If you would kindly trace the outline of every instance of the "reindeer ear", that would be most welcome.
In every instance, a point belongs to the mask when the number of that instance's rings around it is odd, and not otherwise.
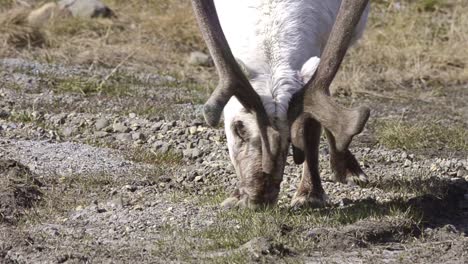
[[[303,82],[303,83],[307,83],[312,77],[316,71],[318,67],[320,60],[321,59],[315,56],[313,57],[312,57],[304,63],[300,72],[300,77]]]

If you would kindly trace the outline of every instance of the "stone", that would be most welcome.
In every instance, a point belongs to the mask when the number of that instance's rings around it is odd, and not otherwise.
[[[203,177],[201,176],[196,176],[194,179],[195,182],[202,182],[203,181]]]
[[[129,128],[125,125],[121,123],[114,123],[113,126],[113,130],[114,132],[127,133],[130,131],[130,128]]]
[[[108,124],[110,124],[108,119],[104,118],[101,118],[97,120],[95,124],[95,128],[98,130],[102,130],[108,126],[110,125]]]
[[[114,12],[102,2],[98,0],[62,0],[58,2],[58,7],[62,10],[66,10],[70,12],[74,17],[91,18],[100,17],[109,18],[115,16]]]
[[[79,130],[75,127],[65,127],[62,131],[62,135],[66,137],[69,137],[76,133]]]
[[[6,110],[2,109],[0,109],[0,119],[6,119],[10,117],[10,112]]]
[[[109,136],[109,133],[104,131],[98,131],[94,133],[95,137],[99,138],[103,138],[107,136],[108,134]]]
[[[457,172],[456,176],[459,177],[463,177],[464,175],[464,171],[462,169],[458,169],[460,170],[457,170]]]
[[[126,133],[121,133],[119,134],[118,134],[114,137],[118,140],[121,141],[130,141],[132,140],[132,136],[130,134]]]
[[[195,126],[193,126],[189,128],[189,133],[192,134],[192,135],[197,133],[197,127]]]
[[[132,134],[132,139],[135,140],[144,140],[145,138],[145,137],[142,133],[136,132]]]
[[[46,23],[52,18],[61,13],[58,6],[55,2],[49,2],[34,10],[30,12],[27,18],[27,20],[28,24],[36,27],[40,27],[44,25]]]
[[[197,66],[211,66],[212,64],[212,62],[210,56],[202,52],[198,51],[193,51],[195,52],[191,52],[188,60],[189,64]]]
[[[191,152],[192,152],[191,155],[192,158],[196,158],[200,157],[202,153],[201,152],[198,148],[194,148]]]

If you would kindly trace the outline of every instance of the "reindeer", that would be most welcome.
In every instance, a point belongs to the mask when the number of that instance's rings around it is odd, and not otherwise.
[[[321,183],[318,164],[318,152],[322,125],[328,140],[331,167],[334,174],[333,179],[338,182],[358,183],[367,181],[366,176],[348,147],[353,137],[361,132],[369,116],[370,110],[365,106],[348,109],[339,105],[330,98],[329,88],[348,48],[361,35],[366,23],[368,11],[368,0],[234,0],[192,0],[193,9],[204,39],[216,66],[219,78],[218,85],[204,106],[204,118],[211,127],[217,125],[224,109],[224,122],[230,158],[239,179],[237,187],[231,196],[221,204],[225,207],[236,206],[254,208],[269,206],[276,203],[290,145],[292,145],[294,163],[303,165],[302,179],[291,203],[294,207],[320,207],[326,205],[327,197]]]

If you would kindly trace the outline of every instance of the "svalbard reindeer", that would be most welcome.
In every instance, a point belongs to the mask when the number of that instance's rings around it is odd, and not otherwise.
[[[329,95],[329,87],[350,44],[361,35],[366,22],[368,10],[368,0],[215,0],[192,0],[195,16],[219,74],[219,84],[204,107],[204,115],[208,125],[217,126],[224,108],[225,129],[230,157],[239,178],[238,185],[232,196],[223,202],[225,207],[240,206],[253,208],[271,205],[277,201],[289,147],[292,142],[294,161],[298,164],[304,163],[302,179],[292,202],[292,206],[323,206],[326,202],[326,195],[322,187],[318,167],[318,152],[321,130],[323,125],[329,144],[331,166],[336,182],[365,181],[366,177],[355,158],[348,149],[353,136],[361,132],[369,116],[370,110],[366,107],[347,109],[334,102]]]

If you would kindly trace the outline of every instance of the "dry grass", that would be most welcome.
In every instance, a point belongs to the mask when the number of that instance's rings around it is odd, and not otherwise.
[[[468,2],[463,0],[430,0],[404,1],[382,0],[373,4],[367,30],[363,39],[357,47],[351,51],[335,83],[335,89],[347,92],[371,90],[383,93],[390,92],[394,94],[396,90],[403,95],[411,94],[419,89],[441,89],[467,82],[468,76],[466,44],[468,40],[468,17],[464,15],[468,12]]]
[[[468,79],[466,44],[468,40],[468,17],[464,15],[468,12],[468,2],[464,0],[422,0],[408,1],[381,0],[373,2],[371,15],[365,36],[358,46],[351,51],[337,79],[333,90],[346,93],[360,92],[368,90],[380,93],[397,92],[407,95],[421,89],[435,89],[440,90],[450,86],[466,83]],[[87,19],[59,18],[46,25],[42,33],[36,34],[47,37],[47,48],[39,48],[32,44],[36,33],[30,32],[31,28],[16,29],[3,23],[1,27],[0,40],[6,29],[18,31],[18,35],[27,35],[26,40],[20,38],[18,42],[27,44],[19,45],[2,41],[0,45],[0,57],[19,56],[36,59],[41,61],[114,67],[118,65],[139,69],[143,68],[162,73],[170,73],[182,78],[201,80],[204,84],[216,80],[213,68],[200,68],[186,65],[187,54],[194,50],[206,50],[198,32],[188,0],[152,0],[140,1],[104,0],[116,13],[118,17],[112,20],[105,19],[85,20]],[[8,11],[0,9],[0,18],[5,17]],[[14,1],[4,0],[7,7]]]
[[[110,0],[105,2],[116,12],[118,17],[114,19],[83,19],[58,17],[47,23],[39,34],[47,37],[48,44],[46,48],[39,48],[32,46],[20,46],[4,41],[0,44],[0,57],[25,57],[47,62],[58,62],[64,64],[72,64],[97,65],[107,67],[114,67],[120,64],[124,67],[129,67],[139,69],[144,68],[163,73],[167,72],[184,78],[188,73],[196,78],[200,74],[206,74],[214,69],[205,69],[186,66],[186,58],[191,51],[204,49],[204,45],[191,12],[191,6],[188,0],[163,0],[141,1],[136,0],[128,1]],[[24,34],[9,23],[1,22],[0,39],[9,39],[6,30],[16,32],[19,36]],[[0,18],[14,15],[8,10],[0,11]]]

